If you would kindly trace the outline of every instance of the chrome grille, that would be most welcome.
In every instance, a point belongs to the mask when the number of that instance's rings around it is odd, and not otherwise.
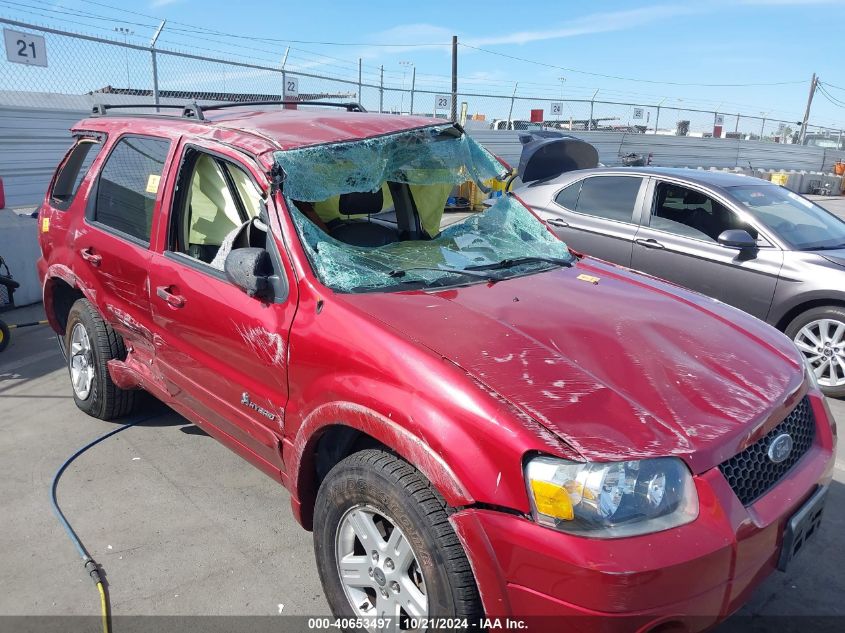
[[[719,465],[720,470],[743,505],[749,505],[769,491],[801,458],[809,449],[813,441],[815,433],[815,418],[808,398],[805,396],[783,421],[758,441],[733,457]],[[791,451],[786,459],[778,463],[773,462],[767,454],[773,439],[784,433],[790,434],[793,443]]]

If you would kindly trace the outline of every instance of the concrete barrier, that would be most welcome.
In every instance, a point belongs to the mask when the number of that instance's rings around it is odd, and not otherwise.
[[[40,250],[37,238],[37,219],[24,215],[19,215],[10,210],[0,210],[0,255],[4,258],[15,281],[19,282],[20,286],[14,293],[14,301],[16,306],[23,306],[41,301],[41,289],[38,279],[35,263],[40,254]]]

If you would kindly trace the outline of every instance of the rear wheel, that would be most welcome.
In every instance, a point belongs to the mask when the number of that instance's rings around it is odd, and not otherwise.
[[[785,332],[796,344],[812,367],[820,387],[828,397],[845,397],[845,308],[834,306],[826,306],[808,310],[800,315],[790,323]]]
[[[317,564],[324,590],[333,613],[338,617],[391,618],[389,630],[412,630],[425,627],[420,618],[443,616],[467,619],[474,623],[482,614],[482,607],[473,575],[463,548],[448,520],[448,505],[416,469],[393,454],[380,450],[366,450],[354,454],[339,463],[327,474],[318,492],[314,521],[314,539]]]
[[[113,382],[107,368],[108,360],[125,360],[126,352],[122,338],[105,322],[86,299],[79,299],[73,305],[69,313],[64,340],[64,345],[75,403],[80,409],[91,416],[104,420],[108,420],[128,415],[134,407],[137,392],[118,388]]]

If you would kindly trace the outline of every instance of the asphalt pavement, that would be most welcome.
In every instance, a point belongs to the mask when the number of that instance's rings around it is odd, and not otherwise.
[[[328,609],[315,569],[311,536],[293,521],[286,490],[165,406],[150,401],[146,408],[154,417],[113,437],[80,457],[62,477],[58,500],[81,538],[106,572],[113,612],[118,615],[328,615]],[[39,326],[13,330],[10,347],[0,355],[0,529],[3,544],[0,568],[0,616],[99,614],[98,596],[72,546],[52,512],[49,499],[51,478],[61,463],[79,447],[116,426],[90,418],[75,407],[66,370],[49,327]],[[845,615],[845,549],[841,546],[845,525],[845,443],[840,443],[824,524],[816,539],[799,557],[788,572],[771,575],[741,612],[747,615]],[[0,315],[10,324],[43,318],[40,304]],[[828,401],[840,425],[845,423],[845,401]],[[830,201],[845,213],[844,200]]]

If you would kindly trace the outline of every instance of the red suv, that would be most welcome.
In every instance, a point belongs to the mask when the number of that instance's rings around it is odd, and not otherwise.
[[[408,629],[476,627],[479,618],[523,618],[559,630],[561,616],[573,616],[572,629],[701,631],[735,611],[769,572],[784,567],[817,529],[832,469],[836,435],[833,419],[800,353],[782,333],[733,308],[647,276],[572,252],[512,194],[465,218],[443,211],[468,180],[485,189],[506,168],[454,124],[440,120],[364,113],[355,107],[271,109],[256,106],[187,108],[182,116],[117,115],[106,105],[72,128],[76,142],[58,168],[39,213],[44,306],[65,350],[75,401],[82,410],[102,420],[129,414],[139,388],[148,391],[288,488],[295,517],[313,533],[317,565],[332,612],[368,625]]]

